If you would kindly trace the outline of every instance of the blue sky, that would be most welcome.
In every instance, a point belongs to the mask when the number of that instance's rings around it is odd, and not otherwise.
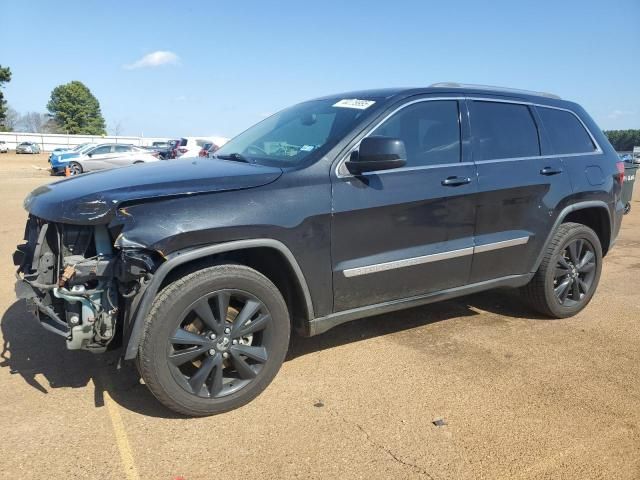
[[[231,136],[283,107],[312,97],[356,89],[393,86],[424,86],[441,80],[508,86],[553,92],[582,104],[603,128],[640,128],[640,0],[466,1],[252,1],[72,1],[0,0],[0,63],[12,68],[13,79],[4,91],[9,104],[19,112],[43,111],[54,86],[73,80],[83,81],[99,99],[109,130],[119,123],[124,134],[152,136],[220,135]]]

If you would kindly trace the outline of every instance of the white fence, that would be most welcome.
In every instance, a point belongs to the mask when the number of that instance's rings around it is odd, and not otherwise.
[[[42,151],[50,151],[56,148],[63,148],[67,147],[71,148],[84,143],[115,143],[130,144],[142,146],[147,146],[156,141],[164,141],[168,140],[167,138],[153,137],[113,136],[72,135],[60,134],[47,134],[12,132],[0,132],[0,141],[5,141],[9,149],[15,149],[16,145],[23,142],[32,142],[38,144]]]

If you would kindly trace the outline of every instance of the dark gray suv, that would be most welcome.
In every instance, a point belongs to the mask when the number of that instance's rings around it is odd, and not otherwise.
[[[304,336],[317,335],[343,322],[498,287],[518,287],[534,309],[552,318],[572,316],[588,304],[598,285],[603,258],[615,242],[622,216],[620,197],[624,168],[600,129],[580,106],[549,94],[454,84],[439,84],[427,88],[360,91],[308,101],[279,112],[232,139],[211,158],[183,159],[82,175],[37,188],[24,202],[29,215],[23,244],[13,258],[21,275],[16,288],[45,328],[65,338],[68,348],[101,352],[121,345],[124,359],[134,360],[151,392],[170,409],[189,415],[209,415],[235,408],[253,399],[271,382],[286,356],[291,329]]]

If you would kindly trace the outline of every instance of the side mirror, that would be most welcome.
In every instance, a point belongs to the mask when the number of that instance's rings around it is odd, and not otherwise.
[[[406,152],[404,142],[396,138],[377,136],[365,137],[360,143],[359,150],[352,153],[350,158],[345,164],[348,170],[353,174],[359,174],[364,172],[393,169],[403,167],[406,163]]]
[[[90,156],[90,159],[93,155],[93,153],[88,153],[89,154],[87,154],[89,158]]]

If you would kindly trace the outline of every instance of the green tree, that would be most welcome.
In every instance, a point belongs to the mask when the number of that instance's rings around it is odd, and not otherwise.
[[[55,124],[61,132],[72,134],[106,135],[106,125],[100,109],[100,105],[97,99],[81,81],[73,81],[66,84],[57,86],[52,92],[47,108]]]
[[[631,151],[634,146],[640,146],[640,129],[630,129],[626,130],[617,130],[603,131],[616,151]]]
[[[3,131],[7,130],[6,122],[7,112],[7,103],[1,90],[0,91],[0,131]],[[4,84],[11,80],[11,71],[9,67],[2,67],[0,64],[0,89],[4,87]]]

